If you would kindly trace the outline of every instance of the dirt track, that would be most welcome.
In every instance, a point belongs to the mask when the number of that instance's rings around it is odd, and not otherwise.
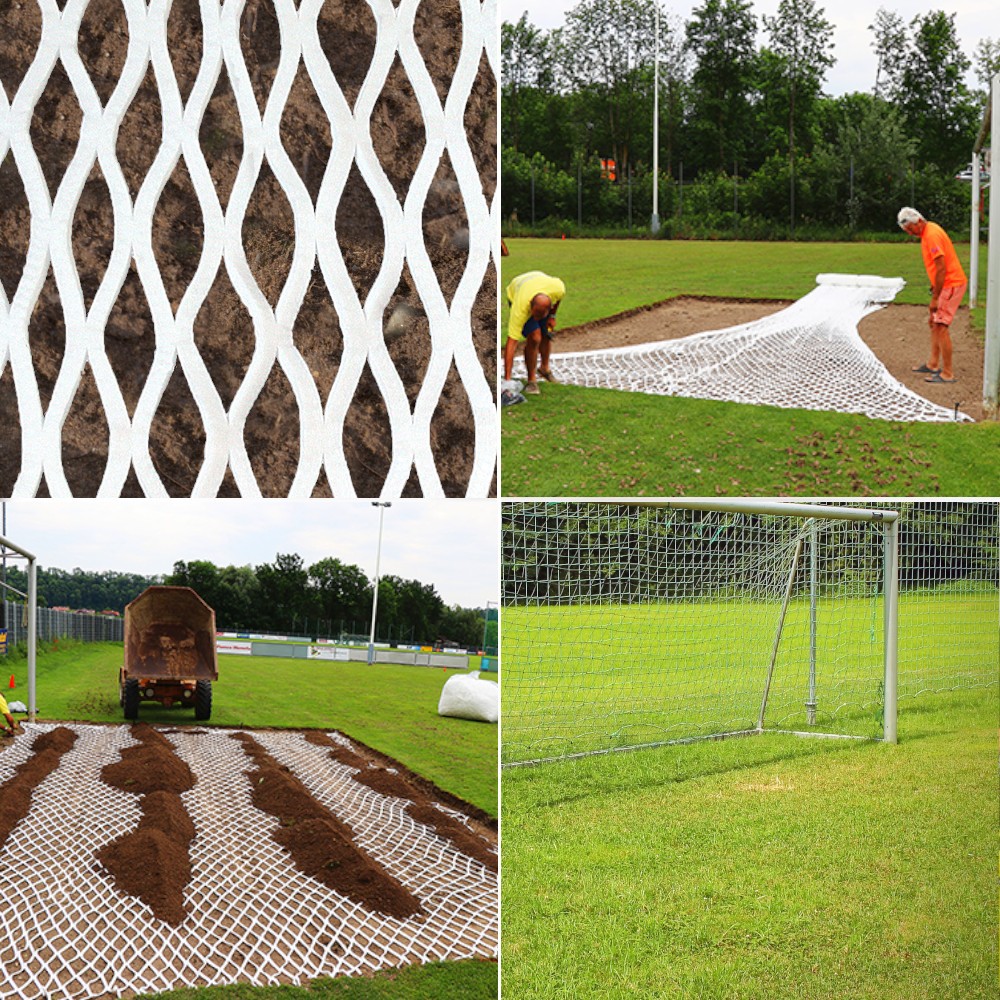
[[[956,381],[953,385],[931,385],[924,381],[925,375],[912,373],[911,368],[925,362],[928,349],[927,310],[923,306],[892,304],[862,320],[858,328],[862,338],[895,378],[912,390],[930,401],[949,408],[958,407],[976,420],[982,419],[983,343],[970,333],[968,308],[961,308],[952,327]],[[554,344],[554,352],[604,349],[679,338],[696,333],[722,329],[756,320],[785,308],[789,302],[679,297],[638,310],[560,331]]]

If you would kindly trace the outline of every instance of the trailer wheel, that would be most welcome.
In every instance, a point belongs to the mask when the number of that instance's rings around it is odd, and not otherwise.
[[[211,715],[212,695],[212,686],[211,681],[205,680],[200,680],[196,682],[195,705],[195,719],[201,721],[209,720]]]
[[[124,684],[122,699],[122,703],[124,710],[124,715],[127,720],[134,721],[137,719],[139,711],[140,697],[139,683],[138,679],[131,678],[126,680]]]

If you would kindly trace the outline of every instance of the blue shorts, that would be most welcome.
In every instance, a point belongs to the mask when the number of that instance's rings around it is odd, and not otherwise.
[[[552,340],[554,335],[548,328],[548,319],[538,320],[533,318],[529,318],[522,328],[521,335],[521,339],[528,339],[534,332],[539,331],[548,339]]]

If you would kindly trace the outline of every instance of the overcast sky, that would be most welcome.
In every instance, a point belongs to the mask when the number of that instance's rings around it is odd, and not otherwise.
[[[299,553],[307,566],[328,555],[361,567],[370,578],[374,576],[379,512],[369,501],[324,500],[58,500],[6,501],[7,538],[35,555],[42,566],[66,569],[111,570],[149,575],[170,573],[175,561],[208,560],[218,565],[257,565],[273,561],[277,553]],[[499,513],[495,500],[399,500],[385,511],[380,572],[433,584],[446,604],[478,607],[497,601]]]
[[[876,60],[871,47],[872,33],[867,30],[880,6],[898,13],[907,25],[914,16],[941,9],[956,14],[956,30],[965,55],[971,60],[977,43],[982,36],[1000,37],[997,0],[863,0],[817,0],[817,6],[823,9],[825,18],[835,26],[833,54],[837,62],[826,75],[825,90],[832,95],[871,90],[875,81]],[[561,26],[565,13],[577,5],[578,0],[500,0],[501,20],[516,22],[526,10],[532,24],[546,29]],[[691,11],[702,4],[703,0],[668,0],[665,8],[684,22],[690,19]],[[763,15],[774,16],[780,0],[756,0],[752,8],[760,26]],[[974,77],[970,71],[969,83],[974,84]]]

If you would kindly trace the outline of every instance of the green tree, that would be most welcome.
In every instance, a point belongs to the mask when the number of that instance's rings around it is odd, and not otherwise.
[[[501,50],[502,88],[501,126],[504,143],[515,150],[521,148],[522,124],[527,112],[537,110],[537,92],[545,93],[552,90],[552,74],[548,50],[548,38],[544,32],[529,22],[526,11],[515,24],[504,22],[501,26]]]
[[[876,12],[874,22],[867,27],[874,35],[872,46],[877,57],[877,65],[874,92],[877,97],[888,97],[898,88],[904,64],[907,45],[905,25],[900,15],[881,6]]]

